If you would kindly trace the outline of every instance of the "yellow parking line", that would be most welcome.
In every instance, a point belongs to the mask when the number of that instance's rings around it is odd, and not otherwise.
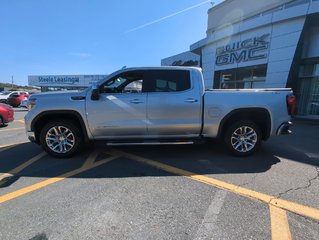
[[[292,238],[291,233],[289,227],[288,219],[286,211],[280,208],[269,205],[270,213],[271,224],[272,240],[291,240]]]
[[[0,175],[0,182],[4,179],[8,177],[11,177],[22,171],[24,169],[33,163],[37,161],[47,154],[44,152],[41,153],[32,158],[15,168],[11,170],[7,173]]]
[[[84,168],[85,168],[93,164],[97,157],[99,153],[99,152],[95,150],[94,152],[90,154],[90,155],[87,159],[82,166]]]
[[[20,120],[15,120],[15,122],[19,122],[24,123],[26,122],[22,119],[18,119]]]
[[[21,128],[11,128],[0,130],[0,132],[9,131],[15,131],[25,129],[24,127],[19,127]]]
[[[303,205],[285,200],[280,199],[276,197],[245,188],[232,184],[227,183],[216,179],[181,169],[146,158],[118,150],[113,150],[113,151],[123,156],[142,163],[147,164],[162,170],[178,175],[209,185],[235,193],[243,196],[261,201],[273,206],[281,208],[304,216],[319,220],[319,210],[314,208]]]
[[[63,174],[43,181],[24,188],[18,190],[4,195],[0,197],[0,203],[4,203],[5,202],[16,198],[26,194],[37,190],[47,186],[65,179],[66,178],[71,177],[78,174],[94,168],[111,161],[119,157],[121,157],[117,155],[102,160],[97,162],[97,163],[92,164],[85,167],[81,167],[72,171]]]

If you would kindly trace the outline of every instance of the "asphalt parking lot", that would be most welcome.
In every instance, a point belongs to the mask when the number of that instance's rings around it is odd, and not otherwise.
[[[25,135],[23,118],[27,111],[16,108],[15,113],[15,121],[0,130],[0,239],[237,239],[319,239],[319,123],[294,122],[293,135],[274,138],[263,144],[262,148],[256,155],[246,158],[237,158],[230,156],[222,145],[217,144],[174,146],[143,146],[111,148],[100,146],[84,149],[82,153],[70,159],[55,159],[45,154],[39,146],[28,142]]]

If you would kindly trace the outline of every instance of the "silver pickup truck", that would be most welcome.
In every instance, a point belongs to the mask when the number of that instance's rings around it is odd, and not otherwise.
[[[290,89],[261,89],[239,90],[205,90],[201,69],[197,68],[175,67],[150,67],[146,68],[131,68],[118,71],[110,75],[104,80],[82,92],[44,93],[31,96],[29,100],[29,111],[25,118],[25,123],[27,135],[30,141],[40,144],[46,152],[56,157],[70,157],[78,151],[84,143],[103,139],[107,145],[168,144],[190,144],[203,142],[208,139],[217,138],[224,141],[230,152],[238,156],[246,156],[253,153],[260,147],[262,140],[266,140],[272,136],[290,133],[290,112],[295,99]]]

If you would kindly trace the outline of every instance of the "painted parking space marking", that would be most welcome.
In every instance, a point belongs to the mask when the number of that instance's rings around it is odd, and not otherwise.
[[[113,149],[113,151],[123,155],[123,156],[128,158],[157,168],[177,175],[183,176],[190,179],[209,185],[232,192],[238,194],[242,196],[261,201],[272,206],[287,210],[294,213],[307,217],[311,218],[318,221],[319,219],[319,209],[317,209],[300,204],[285,200],[277,198],[273,196],[245,188],[232,184],[224,182],[220,180],[209,177],[195,173],[178,168],[162,163],[143,157],[122,151]]]
[[[96,159],[99,153],[99,152],[95,150],[95,151],[90,154],[90,155],[87,159],[82,166],[84,168],[85,168],[92,165]]]
[[[210,205],[198,230],[195,239],[202,239],[203,236],[210,236],[214,228],[214,224],[217,220],[218,215],[223,205],[227,192],[228,191],[243,196],[263,202],[269,205],[272,239],[275,240],[279,239],[288,240],[292,239],[291,236],[286,210],[295,213],[318,220],[319,220],[319,210],[296,203],[280,199],[273,196],[261,193],[255,191],[231,184],[209,177],[188,171],[136,155],[122,151],[113,149],[104,152],[111,156],[103,159],[96,162],[99,152],[94,150],[87,158],[81,167],[57,176],[20,189],[10,193],[0,196],[0,204],[40,189],[68,178],[94,168],[118,158],[123,157],[152,166],[153,167],[202,183],[221,189],[216,195],[211,205]],[[21,171],[24,168],[32,163],[32,159],[10,171],[12,173]],[[34,157],[33,163],[37,157],[39,158],[44,152]]]
[[[218,216],[223,206],[227,193],[227,191],[223,190],[218,190],[215,195],[207,211],[199,228],[195,236],[194,240],[210,239],[214,239],[214,235],[217,231],[216,226],[217,228],[216,224],[218,217]]]
[[[20,120],[14,120],[14,122],[19,122],[24,124],[26,122],[22,119],[18,119]]]
[[[18,128],[11,128],[1,129],[0,132],[12,131],[16,131],[20,130],[25,129],[24,127],[20,127]]]
[[[289,227],[288,219],[286,211],[280,208],[270,205],[269,205],[271,224],[272,240],[291,240],[292,238],[291,233]]]
[[[0,186],[8,179],[12,177],[20,172],[24,169],[40,159],[46,155],[46,153],[45,152],[41,152],[41,153],[32,158],[28,160],[22,164],[4,174],[0,175]]]
[[[0,203],[3,203],[13,199],[17,198],[26,194],[40,189],[52,184],[56,183],[65,179],[81,173],[94,168],[118,158],[122,156],[116,154],[110,157],[106,158],[95,163],[93,162],[90,164],[86,164],[86,165],[58,176],[56,177],[50,178],[46,180],[40,182],[20,189],[10,193],[0,196]],[[88,161],[92,156],[96,152],[92,152],[86,161]]]

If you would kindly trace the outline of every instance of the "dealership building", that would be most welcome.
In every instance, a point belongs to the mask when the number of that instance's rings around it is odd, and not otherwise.
[[[293,88],[298,100],[298,115],[319,115],[319,0],[272,0],[262,1],[240,0],[226,0],[208,10],[208,23],[206,37],[190,46],[190,51],[163,59],[161,65],[169,65],[198,66],[202,68],[206,87],[218,89],[223,88]]]
[[[28,76],[28,82],[29,86],[33,86],[40,87],[42,92],[50,91],[71,90],[80,90],[84,89],[101,80],[107,77],[107,75],[39,75],[35,76]]]

